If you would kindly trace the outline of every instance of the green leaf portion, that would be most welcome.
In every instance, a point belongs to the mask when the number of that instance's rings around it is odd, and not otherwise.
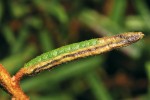
[[[70,45],[64,46],[54,50],[44,53],[41,55],[32,60],[25,64],[25,67],[33,66],[34,65],[39,63],[39,62],[48,60],[52,59],[57,56],[63,54],[68,53],[74,51],[78,49],[86,48],[87,47],[92,46],[98,43],[98,40],[96,39],[90,39],[92,40],[82,41],[84,42],[75,43]]]
[[[101,77],[100,79],[97,73],[93,71],[94,72],[89,73],[87,76],[87,81],[89,82],[87,82],[89,85],[91,89],[91,90],[95,96],[96,98],[96,100],[112,100],[112,98],[109,93],[106,87],[101,79]]]
[[[145,68],[147,73],[148,79],[148,85],[149,83],[148,88],[148,99],[150,96],[150,61],[148,61],[147,63],[146,61]]]

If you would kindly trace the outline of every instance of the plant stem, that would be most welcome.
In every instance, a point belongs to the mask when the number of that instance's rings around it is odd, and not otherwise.
[[[12,94],[12,100],[29,100],[29,97],[25,95],[23,91],[22,90],[19,85],[19,81],[15,79],[17,78],[13,77],[11,78],[10,74],[9,74],[5,68],[4,68],[2,64],[0,64],[0,83],[4,88],[4,90],[10,94],[11,96]]]

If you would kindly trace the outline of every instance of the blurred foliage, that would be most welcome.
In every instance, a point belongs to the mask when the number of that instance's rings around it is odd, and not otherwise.
[[[85,40],[100,37],[117,34],[128,31],[140,31],[144,32],[145,36],[143,40],[128,47],[117,50],[114,50],[105,54],[92,57],[89,57],[64,64],[52,69],[50,72],[46,71],[34,77],[27,77],[21,81],[21,85],[24,91],[30,96],[32,100],[136,100],[134,99],[143,100],[148,100],[150,97],[150,26],[150,2],[147,0],[76,0],[72,1],[68,0],[11,0],[13,1],[5,0],[0,0],[0,61],[13,76],[25,63],[41,53],[54,49],[61,46]],[[0,89],[0,100],[6,100],[11,97]]]

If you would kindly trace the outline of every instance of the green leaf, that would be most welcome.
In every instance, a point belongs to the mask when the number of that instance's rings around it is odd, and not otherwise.
[[[124,32],[124,28],[123,28],[113,21],[106,16],[104,16],[97,12],[93,10],[89,10],[87,9],[82,12],[81,13],[79,16],[79,20],[87,26],[89,27],[98,33],[98,34],[101,33],[105,36],[113,34],[116,34],[120,32]]]
[[[12,13],[15,18],[19,18],[22,17],[27,14],[28,11],[29,13],[29,7],[26,5],[15,2],[12,2],[10,8],[11,6],[11,9]]]
[[[49,0],[41,2],[40,0],[35,0],[33,1],[38,7],[42,8],[45,12],[47,12],[55,17],[63,24],[67,23],[69,19],[67,14],[63,6],[57,2],[53,1],[47,1]]]

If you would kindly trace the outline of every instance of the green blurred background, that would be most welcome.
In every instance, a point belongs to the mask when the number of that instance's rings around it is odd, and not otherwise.
[[[45,71],[35,76],[24,78],[21,82],[21,86],[27,95],[30,96],[31,100],[150,100],[150,5],[150,0],[0,0],[0,61],[11,74],[12,75],[16,73],[24,64],[33,58],[42,53],[59,47],[65,45],[89,39],[112,35],[130,31],[142,31],[145,35],[144,39],[133,45],[117,50],[112,51],[104,54],[77,60],[60,65],[50,71]],[[9,100],[10,96],[0,89],[0,100]]]

